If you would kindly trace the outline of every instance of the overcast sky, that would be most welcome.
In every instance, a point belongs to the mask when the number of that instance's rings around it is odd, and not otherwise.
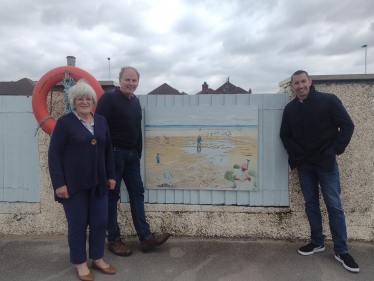
[[[165,82],[182,93],[195,94],[200,90],[205,80],[211,89],[216,89],[230,77],[230,82],[247,90],[251,88],[253,93],[274,93],[278,91],[278,83],[287,78],[295,71],[301,69],[308,71],[312,75],[349,74],[364,74],[365,49],[360,46],[367,44],[367,73],[374,73],[374,0],[366,0],[218,0],[140,0],[136,1],[80,0],[0,0],[0,81],[16,81],[26,77],[36,81],[48,71],[56,67],[66,65],[66,55],[77,57],[76,65],[92,74],[98,80],[109,80],[108,56],[110,60],[110,79],[118,82],[118,73],[121,66],[131,65],[139,70],[141,77],[136,94],[146,94]]]

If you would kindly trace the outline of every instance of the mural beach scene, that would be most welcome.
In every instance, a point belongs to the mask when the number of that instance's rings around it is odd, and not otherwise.
[[[147,189],[191,189],[214,190],[236,190],[257,191],[258,111],[256,106],[224,106],[216,108],[200,106],[195,108],[188,107],[147,107],[145,113],[146,180],[145,185]]]

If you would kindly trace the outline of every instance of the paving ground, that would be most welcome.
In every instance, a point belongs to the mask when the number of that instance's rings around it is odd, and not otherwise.
[[[133,249],[133,254],[128,257],[117,257],[106,249],[104,259],[117,269],[117,274],[109,276],[93,270],[95,280],[123,280],[140,281],[144,280],[159,281],[173,280],[178,281],[210,280],[219,281],[237,281],[246,280],[263,281],[272,280],[303,281],[312,280],[341,281],[362,280],[367,281],[374,280],[374,243],[349,242],[350,252],[360,266],[361,272],[357,274],[348,272],[339,262],[335,260],[331,242],[326,242],[326,251],[309,256],[302,256],[297,253],[297,249],[306,243],[301,241],[293,242],[289,241],[214,239],[176,238],[172,236],[167,243],[151,252],[145,254],[141,252],[139,243],[136,238],[127,239],[126,244]],[[0,280],[9,281],[15,280],[22,281],[78,280],[74,267],[69,261],[69,250],[66,237],[62,236],[0,236]]]

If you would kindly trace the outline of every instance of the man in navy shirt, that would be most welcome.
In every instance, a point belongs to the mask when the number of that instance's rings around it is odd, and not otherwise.
[[[146,220],[144,208],[144,189],[140,174],[140,165],[142,149],[142,137],[141,124],[142,116],[140,103],[134,92],[138,86],[139,82],[139,73],[135,68],[127,66],[121,69],[119,76],[119,82],[120,86],[103,94],[98,103],[96,113],[104,116],[107,120],[108,125],[112,140],[114,153],[116,176],[116,187],[108,192],[108,222],[107,229],[108,249],[118,255],[123,256],[129,256],[133,251],[125,246],[120,237],[120,231],[117,218],[117,203],[120,198],[120,189],[122,178],[129,194],[131,211],[133,222],[144,253],[156,246],[160,246],[170,237],[169,233],[158,236],[150,232],[150,227]]]
[[[354,125],[350,117],[339,99],[334,95],[326,93],[317,92],[307,72],[301,70],[294,73],[291,77],[291,88],[296,94],[296,98],[286,105],[283,115],[280,136],[289,156],[289,162],[291,169],[297,167],[300,185],[305,201],[305,210],[309,221],[311,232],[311,242],[307,245],[300,248],[298,252],[302,255],[310,255],[316,252],[324,251],[324,236],[322,232],[322,221],[319,203],[319,193],[318,184],[319,182],[328,213],[330,229],[334,244],[335,258],[348,270],[352,272],[359,272],[359,267],[352,257],[348,254],[345,216],[341,206],[340,195],[341,191],[338,166],[336,160],[336,155],[342,154],[349,143],[354,129]]]

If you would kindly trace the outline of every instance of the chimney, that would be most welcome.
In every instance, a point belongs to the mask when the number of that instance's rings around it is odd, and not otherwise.
[[[207,94],[208,92],[208,85],[205,81],[204,84],[202,86],[202,92],[203,94]]]
[[[67,65],[70,66],[75,66],[76,58],[73,56],[68,56],[66,57],[67,59]]]

